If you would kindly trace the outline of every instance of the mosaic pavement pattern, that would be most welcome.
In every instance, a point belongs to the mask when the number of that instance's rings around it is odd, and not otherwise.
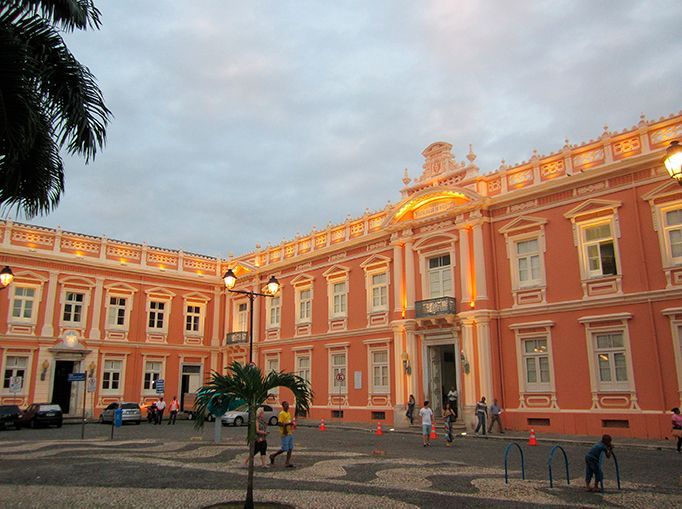
[[[313,449],[300,448],[295,451],[296,469],[282,469],[282,457],[273,468],[256,467],[255,500],[279,501],[301,508],[333,508],[498,507],[589,507],[666,508],[678,507],[681,491],[675,488],[662,492],[650,485],[624,482],[619,492],[614,483],[606,482],[606,494],[584,493],[582,479],[556,480],[552,490],[546,480],[520,480],[520,471],[510,471],[510,484],[504,484],[504,468],[481,468],[454,461],[391,458],[369,453],[317,451]],[[83,441],[0,442],[0,505],[5,508],[24,507],[170,507],[197,508],[224,501],[241,499],[244,495],[247,471],[243,464],[245,457],[243,444],[237,442],[218,445],[199,442],[161,443],[157,440],[136,440],[113,442],[93,440]]]

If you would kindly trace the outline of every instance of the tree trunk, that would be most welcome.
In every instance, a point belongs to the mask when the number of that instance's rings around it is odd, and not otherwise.
[[[244,509],[254,509],[253,492],[254,464],[254,451],[255,447],[256,425],[255,408],[253,404],[249,404],[249,413],[248,432],[247,432],[249,452],[247,490]]]

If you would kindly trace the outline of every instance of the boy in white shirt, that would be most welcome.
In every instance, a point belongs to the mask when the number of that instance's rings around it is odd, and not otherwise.
[[[419,413],[422,420],[423,444],[424,447],[430,446],[430,436],[432,428],[433,418],[433,412],[429,405],[429,400],[424,401],[424,406],[420,409]]]

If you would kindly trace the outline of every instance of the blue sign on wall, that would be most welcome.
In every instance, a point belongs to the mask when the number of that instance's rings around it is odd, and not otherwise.
[[[165,391],[165,380],[163,379],[157,379],[155,383],[155,387],[157,395],[158,394],[163,394]]]
[[[72,373],[68,374],[68,381],[71,382],[76,382],[85,381],[86,379],[86,373]]]

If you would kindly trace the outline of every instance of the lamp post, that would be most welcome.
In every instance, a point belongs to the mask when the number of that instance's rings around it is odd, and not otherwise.
[[[671,142],[666,151],[666,155],[664,160],[664,164],[668,172],[670,177],[677,181],[682,186],[682,147],[677,140]]]
[[[270,293],[262,293],[258,292],[233,289],[237,281],[237,278],[232,270],[233,269],[228,269],[224,275],[223,278],[225,286],[228,292],[246,295],[249,300],[249,364],[253,363],[252,359],[253,349],[253,304],[257,296],[268,297],[274,297],[281,286],[275,276],[271,276],[267,284],[268,292]]]

